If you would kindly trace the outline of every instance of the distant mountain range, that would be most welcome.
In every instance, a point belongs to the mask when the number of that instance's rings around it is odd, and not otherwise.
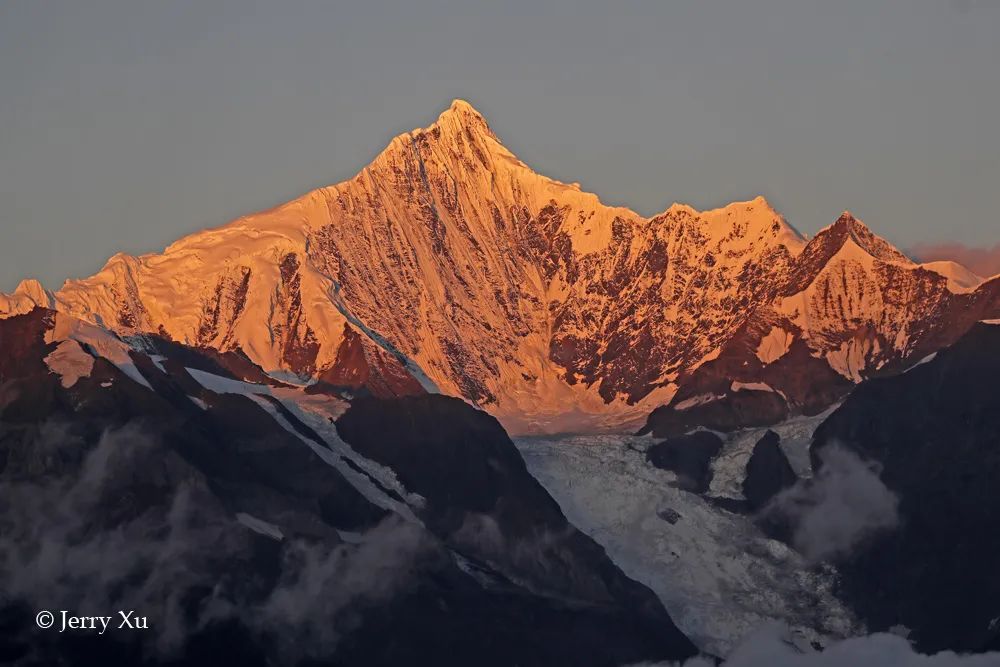
[[[847,213],[807,240],[760,198],[702,213],[679,203],[650,219],[533,172],[502,146],[478,111],[458,100],[429,127],[398,136],[359,176],[262,213],[181,239],[157,255],[114,255],[99,273],[51,292],[29,279],[0,301],[0,661],[24,664],[301,664],[572,665],[676,664],[700,652],[739,655],[742,638],[766,621],[787,624],[792,638],[774,638],[780,658],[742,664],[880,664],[877,654],[922,660],[912,649],[975,651],[1000,649],[1000,507],[997,502],[1000,341],[1000,276],[985,279],[950,261],[916,263]],[[155,631],[147,635],[44,632],[33,620],[45,608],[148,614]],[[584,434],[511,440],[508,434]],[[994,653],[966,664],[993,664]]]
[[[458,99],[429,127],[402,134],[352,180],[309,193],[282,206],[183,238],[158,254],[112,257],[100,273],[49,293],[32,280],[0,299],[0,315],[18,314],[40,305],[125,336],[152,334],[187,345],[243,354],[273,377],[296,383],[317,382],[378,396],[432,391],[459,396],[495,415],[511,433],[622,431],[646,427],[659,433],[678,432],[696,422],[727,428],[825,409],[863,379],[900,370],[955,340],[977,320],[1000,315],[1000,278],[984,280],[954,262],[915,263],[848,213],[807,241],[760,197],[703,213],[680,203],[651,218],[601,203],[596,196],[537,174],[504,147],[475,108]]]

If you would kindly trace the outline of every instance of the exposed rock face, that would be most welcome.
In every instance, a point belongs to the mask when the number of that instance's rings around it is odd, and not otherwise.
[[[896,369],[954,340],[975,321],[1000,312],[1000,279],[979,287],[977,279],[937,265],[916,265],[847,213],[808,243],[761,198],[702,213],[679,203],[648,220],[625,208],[604,206],[596,196],[536,174],[505,148],[474,108],[458,100],[429,127],[400,135],[354,179],[309,193],[292,202],[177,241],[160,254],[113,257],[97,276],[67,283],[49,299],[56,309],[125,334],[154,333],[187,344],[241,352],[268,372],[316,380],[335,367],[346,338],[356,334],[400,363],[426,389],[461,396],[491,412],[515,433],[633,429],[656,407],[675,407],[701,393],[722,396],[736,392],[732,383],[763,384],[776,396],[764,401],[734,398],[718,425],[767,423],[789,412],[819,412],[861,379]],[[0,314],[21,312],[50,298],[36,285],[0,300]]]
[[[842,594],[876,631],[900,624],[911,629],[918,646],[925,651],[982,649],[997,637],[996,618],[1000,612],[1000,581],[995,570],[1000,558],[1000,496],[995,489],[1000,473],[1000,394],[996,388],[1000,372],[1000,325],[978,324],[958,342],[902,375],[869,381],[858,387],[815,433],[813,454],[836,442],[882,464],[881,481],[899,497],[899,526],[866,544],[840,563]]]
[[[599,546],[568,523],[553,500],[532,477],[497,421],[460,400],[431,394],[387,400],[360,397],[353,407],[330,392],[311,394],[269,378],[241,355],[198,349],[151,337],[126,341],[55,312],[37,309],[0,321],[0,527],[6,539],[0,541],[0,653],[5,660],[74,665],[130,662],[208,665],[234,655],[246,664],[525,664],[619,664],[683,659],[696,652],[651,592],[623,575]],[[157,632],[95,636],[39,632],[32,619],[44,605],[140,608]],[[86,373],[52,351],[71,344],[93,359]],[[43,547],[53,558],[36,558]]]
[[[816,414],[841,398],[858,382],[867,378],[895,373],[943,346],[951,344],[981,318],[995,317],[1000,309],[1000,279],[996,278],[973,289],[957,285],[949,277],[913,263],[848,213],[807,242],[788,273],[775,286],[772,299],[760,305],[719,349],[716,357],[677,377],[678,390],[669,404],[652,413],[644,429],[660,436],[683,431],[700,422],[722,430],[775,423],[789,413]],[[739,394],[754,390],[773,392],[772,400],[753,403]],[[682,415],[695,402],[697,411]]]
[[[793,486],[798,479],[779,444],[780,438],[777,433],[768,430],[755,446],[746,467],[746,477],[742,485],[742,490],[751,510],[756,511],[764,507],[772,498],[785,489]]]
[[[682,435],[700,426],[717,431],[730,431],[745,426],[766,426],[780,421],[788,416],[788,406],[779,394],[772,391],[742,390],[721,395],[703,394],[687,399],[695,404],[689,406],[682,402],[674,406],[662,406],[651,412],[646,426],[641,430],[640,435],[649,432],[658,437]]]
[[[334,363],[319,375],[317,384],[309,386],[306,391],[312,393],[330,390],[341,393],[346,390],[355,395],[370,395],[382,398],[424,394],[425,390],[418,381],[407,370],[403,362],[362,335],[345,323],[343,337]]]
[[[690,646],[664,612],[660,603],[652,593],[622,576],[600,546],[568,524],[557,504],[528,472],[523,460],[496,419],[473,409],[459,399],[428,395],[388,401],[367,399],[356,401],[336,422],[338,433],[360,453],[396,471],[403,486],[427,499],[421,515],[429,529],[470,556],[487,563],[516,579],[526,578],[553,595],[569,599],[582,598],[602,606],[625,604],[633,614],[639,635],[647,631],[669,650],[682,652]]]
[[[711,461],[722,450],[723,440],[710,431],[698,431],[693,433],[672,438],[654,445],[647,450],[647,460],[655,466],[675,472],[682,487],[697,493],[705,493],[708,489],[712,478]]]

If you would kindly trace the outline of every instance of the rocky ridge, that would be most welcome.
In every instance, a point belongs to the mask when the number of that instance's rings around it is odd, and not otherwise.
[[[188,345],[242,353],[272,376],[300,384],[322,378],[363,339],[367,358],[402,371],[423,389],[460,396],[496,415],[511,433],[620,430],[639,427],[652,409],[666,405],[667,422],[685,421],[684,407],[717,401],[762,404],[775,416],[823,409],[864,377],[897,370],[959,337],[974,321],[1000,312],[1000,279],[982,283],[959,267],[915,264],[848,213],[808,242],[762,198],[701,212],[680,203],[651,218],[601,203],[595,195],[537,174],[502,145],[479,111],[458,99],[431,126],[401,134],[352,180],[313,191],[287,204],[185,237],[159,253],[140,256],[115,255],[99,273],[50,293],[33,281],[0,298],[0,317],[44,305],[126,336],[150,332]],[[653,420],[649,426],[666,432],[675,428]]]

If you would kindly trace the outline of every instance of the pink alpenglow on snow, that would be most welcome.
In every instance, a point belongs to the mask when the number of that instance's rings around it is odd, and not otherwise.
[[[125,336],[148,332],[190,345],[243,353],[272,376],[294,383],[328,383],[392,396],[430,391],[460,396],[494,414],[513,433],[628,430],[641,426],[652,409],[701,394],[727,396],[734,383],[768,385],[791,412],[822,407],[855,382],[929,354],[954,339],[976,320],[994,316],[1000,287],[951,262],[915,263],[848,213],[808,241],[761,197],[704,212],[679,203],[650,218],[600,201],[597,196],[536,173],[504,147],[479,111],[457,99],[428,127],[400,134],[353,179],[308,193],[288,203],[180,239],[161,252],[137,257],[117,253],[94,277],[68,281],[53,294],[28,281],[0,301],[0,314],[15,314],[42,305]],[[839,388],[817,391],[806,384],[808,378],[825,378]]]

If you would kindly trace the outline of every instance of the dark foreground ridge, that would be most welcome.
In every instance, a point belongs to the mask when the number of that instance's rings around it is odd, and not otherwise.
[[[0,660],[42,665],[171,664],[263,664],[616,665],[645,660],[680,660],[696,652],[649,590],[625,577],[598,545],[569,524],[551,497],[535,481],[497,421],[459,400],[431,394],[387,400],[359,398],[335,424],[355,455],[338,459],[345,445],[278,392],[280,383],[250,384],[246,394],[205,389],[189,368],[226,380],[267,380],[241,358],[217,358],[203,351],[149,338],[142,344],[156,356],[134,350],[130,356],[150,389],[98,356],[90,373],[66,389],[43,361],[58,345],[44,341],[54,322],[51,311],[38,310],[0,321],[0,526]],[[109,615],[126,608],[148,617],[150,631],[104,635],[46,632],[35,627],[34,614],[49,607]]]
[[[837,442],[882,465],[881,479],[899,498],[900,524],[895,530],[880,534],[840,565],[843,595],[875,631],[899,625],[909,628],[920,650],[930,652],[946,649],[970,651],[996,648],[1000,639],[1000,579],[1000,493],[996,492],[1000,473],[1000,325],[977,324],[956,344],[937,353],[934,358],[898,376],[870,381],[859,386],[816,432],[812,450],[816,466],[819,452]]]

